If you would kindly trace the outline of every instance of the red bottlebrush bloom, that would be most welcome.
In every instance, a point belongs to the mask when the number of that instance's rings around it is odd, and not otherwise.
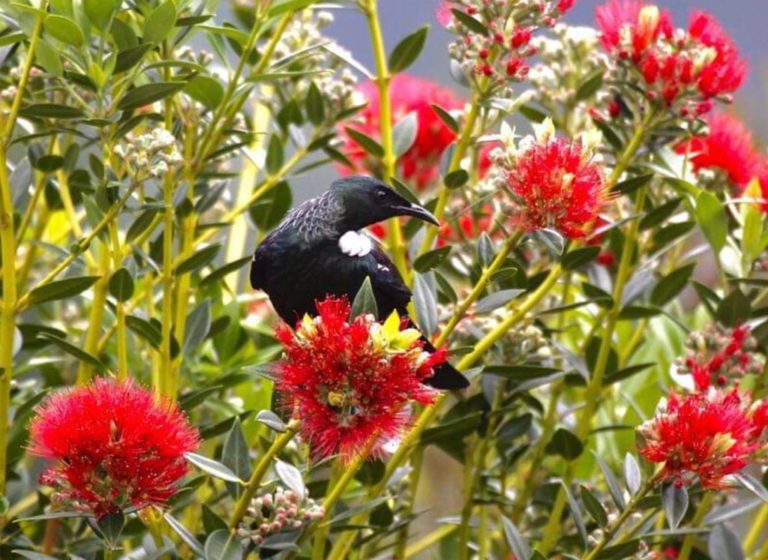
[[[639,452],[649,461],[664,464],[661,476],[680,485],[691,484],[693,477],[698,477],[703,487],[711,489],[726,488],[723,477],[741,471],[754,457],[755,453],[763,447],[762,436],[765,426],[759,424],[757,412],[761,404],[752,405],[748,396],[740,394],[736,389],[727,392],[712,390],[708,392],[685,395],[670,394],[665,407],[655,418],[644,423],[638,430],[645,440]]]
[[[694,11],[689,26],[689,34],[701,44],[712,49],[714,53],[713,59],[704,65],[697,78],[697,85],[702,95],[706,98],[734,92],[742,85],[746,78],[748,69],[747,63],[740,54],[735,44],[712,15],[702,11]]]
[[[178,482],[188,472],[184,454],[195,450],[199,443],[199,434],[170,400],[157,401],[155,395],[129,381],[122,382],[101,378],[91,385],[53,395],[36,409],[37,415],[30,425],[31,453],[57,462],[41,476],[41,483],[55,488],[54,501],[61,506],[90,513],[98,517],[117,512],[129,506],[140,508],[151,504],[162,505],[176,492]]]
[[[434,392],[421,382],[433,375],[433,367],[444,361],[444,352],[424,353],[417,330],[407,328],[395,312],[383,323],[378,323],[370,316],[359,316],[349,321],[350,306],[347,299],[328,298],[317,304],[318,316],[314,319],[308,316],[298,323],[295,330],[283,325],[276,330],[276,336],[283,346],[286,355],[278,367],[278,386],[285,404],[300,421],[302,437],[308,442],[315,456],[324,457],[338,453],[349,461],[375,437],[383,441],[397,437],[410,418],[404,408],[411,399],[423,403],[431,402]]]
[[[703,330],[690,333],[686,346],[690,349],[687,356],[677,362],[678,373],[692,375],[697,390],[706,391],[714,384],[722,387],[733,379],[738,379],[749,373],[760,373],[764,367],[762,357],[756,353],[757,344],[751,333],[748,325],[742,325],[731,330],[718,324],[712,324]]]
[[[667,11],[662,12],[655,6],[646,4],[640,0],[611,0],[596,8],[596,20],[601,33],[601,40],[605,49],[609,51],[618,51],[621,56],[629,56],[638,61],[644,50],[661,35],[669,37],[672,33],[672,21]]]
[[[507,183],[519,205],[521,226],[529,231],[545,228],[555,228],[569,238],[583,238],[595,222],[606,198],[604,177],[601,168],[592,161],[588,152],[579,141],[571,142],[563,138],[551,138],[537,142],[518,156],[515,167],[508,171]]]
[[[695,171],[708,170],[725,172],[735,187],[744,188],[758,173],[759,159],[751,133],[743,123],[732,116],[722,113],[714,113],[706,118],[709,130],[707,135],[693,138],[678,145],[675,150],[681,154],[688,154]]]
[[[448,111],[461,109],[465,102],[448,89],[432,82],[405,74],[397,74],[393,79],[391,85],[391,94],[393,122],[397,123],[411,113],[415,113],[418,125],[416,138],[412,147],[399,160],[399,174],[419,189],[424,189],[438,178],[440,157],[445,149],[456,139],[456,135],[440,118],[431,105],[435,104]],[[380,110],[378,85],[372,81],[360,86],[360,91],[368,102],[367,107],[360,112],[357,118],[358,122],[353,122],[350,126],[374,138],[380,139]],[[344,153],[355,166],[354,170],[339,165],[339,171],[346,175],[357,173],[373,164],[364,150],[341,129],[341,134],[345,141]]]

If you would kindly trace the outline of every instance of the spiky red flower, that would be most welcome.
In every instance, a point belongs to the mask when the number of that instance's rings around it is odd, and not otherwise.
[[[520,207],[519,218],[521,227],[529,231],[545,228],[553,228],[570,238],[582,238],[589,232],[606,200],[604,175],[600,167],[592,161],[591,156],[580,141],[570,141],[564,138],[551,138],[536,142],[518,156],[515,167],[509,170],[507,177],[508,185]]]
[[[703,11],[693,11],[689,26],[689,35],[701,44],[714,50],[715,57],[703,66],[697,78],[697,84],[700,91],[705,98],[713,97],[736,91],[745,81],[748,70],[747,63],[740,54],[736,45],[712,15]]]
[[[393,123],[397,123],[413,112],[416,116],[417,130],[415,141],[411,147],[399,160],[399,175],[419,189],[423,189],[430,185],[438,178],[440,157],[445,149],[456,139],[456,135],[440,118],[431,105],[437,105],[448,111],[461,109],[465,102],[448,89],[430,81],[401,73],[394,77],[390,85]],[[360,131],[373,138],[380,139],[380,126],[381,122],[378,84],[374,82],[367,82],[360,87],[359,91],[369,103],[350,127]],[[373,170],[377,162],[371,159],[362,147],[358,144],[342,128],[340,132],[345,141],[343,152],[355,166],[355,170],[339,165],[339,171],[345,175],[358,173],[362,170]]]
[[[762,356],[756,353],[757,342],[751,335],[750,327],[746,324],[730,329],[714,323],[701,330],[690,333],[686,346],[690,349],[685,358],[678,361],[678,373],[692,375],[697,390],[706,392],[713,384],[721,387],[726,385],[729,381],[736,380],[749,373],[760,373],[764,366]]]
[[[726,392],[713,389],[707,392],[682,395],[671,392],[665,407],[652,419],[643,424],[638,430],[645,440],[639,451],[647,460],[663,464],[662,477],[681,485],[690,484],[696,476],[704,488],[717,489],[727,487],[723,477],[738,472],[754,459],[755,453],[764,446],[765,425],[761,423],[757,412],[763,404],[757,403],[753,404],[748,396],[740,393],[736,389]]]
[[[637,0],[610,0],[596,10],[596,19],[602,33],[602,45],[620,61],[628,61],[644,82],[647,97],[653,100],[661,99],[670,107],[676,107],[685,116],[698,116],[710,110],[712,106],[710,99],[735,92],[746,79],[747,65],[734,43],[712,16],[704,12],[693,12],[688,30],[674,30],[671,17],[656,6]]]
[[[54,502],[60,506],[90,513],[98,517],[117,512],[131,506],[139,508],[153,504],[162,505],[176,492],[178,483],[188,470],[184,454],[195,450],[199,443],[199,435],[171,400],[163,399],[158,401],[155,395],[130,381],[120,382],[102,377],[90,385],[55,394],[39,406],[30,427],[30,453],[57,462],[44,472],[40,482],[54,488]]]
[[[660,12],[656,6],[646,4],[640,0],[612,0],[596,8],[596,20],[601,33],[601,40],[605,49],[609,51],[617,51],[622,58],[630,57],[636,61],[640,60],[645,50],[662,35],[670,37],[673,31],[671,18],[668,12]]]
[[[421,382],[433,375],[433,367],[445,360],[444,352],[424,353],[418,331],[407,327],[394,312],[384,323],[378,323],[369,315],[349,319],[350,306],[347,300],[330,297],[317,304],[318,316],[313,319],[307,316],[293,330],[284,324],[276,330],[276,336],[283,346],[286,355],[278,367],[278,386],[286,406],[300,422],[300,432],[316,457],[326,457],[338,453],[347,461],[363,450],[373,437],[382,442],[397,437],[410,418],[404,408],[412,400],[427,404],[433,398],[433,391]]]
[[[751,132],[742,122],[729,114],[721,113],[713,113],[705,119],[708,125],[708,133],[704,136],[695,137],[678,145],[676,151],[682,154],[688,154],[695,171],[710,170],[725,173],[734,186],[740,189],[746,186],[758,173],[759,159]]]

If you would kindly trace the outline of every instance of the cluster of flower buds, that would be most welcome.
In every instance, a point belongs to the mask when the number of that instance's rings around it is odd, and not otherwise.
[[[531,44],[536,48],[541,62],[532,67],[528,78],[537,91],[537,101],[554,113],[558,107],[574,101],[576,90],[573,86],[582,84],[596,74],[607,69],[609,60],[606,54],[598,50],[600,38],[598,32],[592,27],[557,24],[552,30],[553,37],[538,36],[533,39]],[[572,126],[574,130],[583,128],[583,124],[587,122],[589,106],[595,105],[595,99],[581,98],[573,108]],[[601,91],[595,94],[608,95]]]
[[[129,137],[115,148],[114,153],[126,163],[135,177],[145,178],[150,177],[161,178],[173,167],[180,165],[184,161],[178,149],[176,138],[164,128],[158,127],[148,133],[135,137]]]
[[[180,60],[188,61],[201,66],[208,66],[213,60],[213,56],[210,52],[202,50],[196,50],[187,45],[185,45],[175,50],[175,57]]]
[[[6,87],[0,89],[0,99],[8,103],[12,103],[18,93],[18,89],[17,85],[21,77],[21,66],[17,66],[10,69],[8,73],[8,79],[11,83]],[[29,80],[42,77],[45,73],[40,69],[34,66],[29,69]]]
[[[749,326],[743,325],[732,329],[724,327],[718,323],[714,323],[699,331],[694,331],[689,335],[686,346],[690,349],[687,356],[676,361],[677,373],[692,375],[697,390],[704,391],[714,384],[721,387],[747,374],[756,374],[762,371],[764,364],[763,356],[756,353],[757,343],[751,335]]]
[[[361,105],[363,101],[362,97],[356,92],[357,78],[345,65],[343,58],[349,58],[344,49],[321,31],[335,20],[333,14],[327,11],[307,9],[292,20],[278,41],[272,56],[273,61],[288,61],[285,69],[298,74],[304,71],[310,76],[280,80],[281,86],[288,89],[291,96],[300,100],[304,96],[313,80],[323,94],[323,98],[330,106],[330,114],[335,115],[351,107]]]
[[[538,362],[552,358],[553,351],[549,341],[544,332],[535,324],[533,316],[528,315],[514,328],[509,331],[504,339],[504,363],[515,363]],[[507,311],[502,308],[487,314],[477,315],[470,315],[461,322],[457,328],[457,336],[461,339],[462,343],[471,344],[498,326],[508,315]],[[439,310],[449,316],[452,311],[447,307]]]
[[[260,546],[267,537],[288,530],[299,530],[305,523],[322,519],[324,515],[324,508],[307,496],[301,496],[297,492],[277,487],[273,493],[268,493],[253,499],[237,531],[238,536],[249,539],[255,546]]]
[[[597,9],[597,21],[602,33],[602,42],[607,51],[613,55],[616,63],[614,80],[626,80],[626,71],[642,79],[647,99],[662,102],[684,117],[696,118],[710,111],[713,106],[712,98],[730,99],[730,95],[739,88],[746,78],[747,65],[734,43],[712,16],[703,12],[693,12],[688,29],[674,28],[671,16],[654,5],[646,5],[640,0],[611,0]]]
[[[540,125],[534,125],[535,135],[523,138],[515,146],[515,133],[504,124],[501,133],[502,147],[496,148],[490,154],[492,168],[484,182],[486,191],[505,190],[510,196],[510,202],[514,207],[511,217],[511,225],[530,232],[545,228],[551,228],[570,238],[582,238],[589,233],[598,221],[600,212],[606,202],[605,181],[601,163],[601,157],[597,150],[601,140],[600,133],[592,129],[583,133],[574,141],[556,137],[553,122],[549,119]]]
[[[572,7],[574,0],[522,0],[512,3],[505,0],[445,0],[438,14],[439,21],[459,37],[449,46],[449,54],[460,66],[467,76],[475,75],[489,80],[489,86],[506,87],[512,83],[524,80],[529,72],[528,59],[536,54],[536,47],[531,43],[534,31],[542,26],[553,26],[559,17]],[[457,17],[456,13],[464,14]]]

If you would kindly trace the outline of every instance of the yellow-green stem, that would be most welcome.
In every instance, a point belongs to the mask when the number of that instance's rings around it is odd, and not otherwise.
[[[379,98],[379,114],[381,143],[384,153],[382,157],[383,170],[382,179],[386,182],[395,176],[397,156],[394,151],[393,120],[390,87],[392,77],[389,70],[386,52],[378,14],[378,0],[365,0],[362,5],[368,24],[377,74],[375,80],[378,86]],[[406,251],[401,226],[398,218],[393,218],[388,225],[388,245],[395,264],[400,272],[407,281],[410,277],[410,271],[406,264]]]
[[[234,510],[230,518],[229,524],[230,528],[234,530],[238,525],[246,513],[251,501],[255,495],[264,476],[267,472],[273,460],[290,442],[296,434],[299,428],[299,422],[293,419],[286,427],[286,431],[276,438],[273,443],[267,451],[257,462],[251,476],[247,482],[242,493],[237,502]]]
[[[765,539],[766,534],[768,534],[768,504],[763,504],[753,522],[744,540],[743,547],[744,551],[749,554],[758,542],[761,537]]]
[[[311,560],[323,560],[331,526],[327,523],[321,523],[316,530],[314,535]],[[329,491],[336,488],[344,467],[340,459],[337,458],[332,466],[331,475],[327,487]]]
[[[412,515],[420,482],[425,450],[423,446],[419,446],[411,458],[411,472],[409,473],[408,492],[403,504],[401,518],[407,519]],[[410,527],[410,523],[408,523],[399,531],[396,543],[394,555],[396,560],[402,560],[406,557],[407,545]]]
[[[30,42],[21,72],[19,84],[9,115],[0,121],[0,254],[2,258],[2,305],[0,309],[0,496],[4,496],[6,488],[7,453],[10,409],[10,394],[13,371],[13,351],[16,328],[17,298],[16,267],[16,246],[12,196],[12,191],[8,174],[7,151],[26,88],[36,49],[43,28],[43,18],[37,15]],[[43,1],[40,8],[44,12],[47,8],[47,2]]]
[[[698,528],[702,523],[706,515],[709,511],[713,503],[714,498],[714,494],[710,492],[705,495],[699,504],[690,525],[691,528]],[[698,535],[694,533],[690,533],[685,536],[678,556],[678,560],[689,560],[695,542]]]
[[[98,247],[99,253],[98,273],[100,277],[93,286],[93,292],[87,330],[84,343],[84,350],[91,355],[96,355],[105,311],[110,269],[110,255],[107,247],[100,243]],[[81,361],[78,368],[77,377],[77,383],[81,385],[87,384],[91,380],[95,367],[89,362]]]
[[[115,311],[116,319],[116,332],[118,355],[118,365],[116,373],[118,379],[121,380],[127,379],[129,373],[128,364],[127,332],[125,304],[122,299],[117,299]],[[119,237],[118,227],[116,223],[112,223],[109,228],[112,247],[113,270],[117,271],[122,267],[123,253]],[[96,343],[96,350],[98,351],[99,340]]]
[[[422,552],[453,533],[458,529],[458,525],[447,524],[429,533],[417,541],[408,546],[405,552],[405,559],[410,558]]]

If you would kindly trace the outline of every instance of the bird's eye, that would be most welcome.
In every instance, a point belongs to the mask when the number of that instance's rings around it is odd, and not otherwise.
[[[386,191],[382,190],[378,190],[376,193],[376,195],[379,199],[383,199],[385,198],[387,194]]]

